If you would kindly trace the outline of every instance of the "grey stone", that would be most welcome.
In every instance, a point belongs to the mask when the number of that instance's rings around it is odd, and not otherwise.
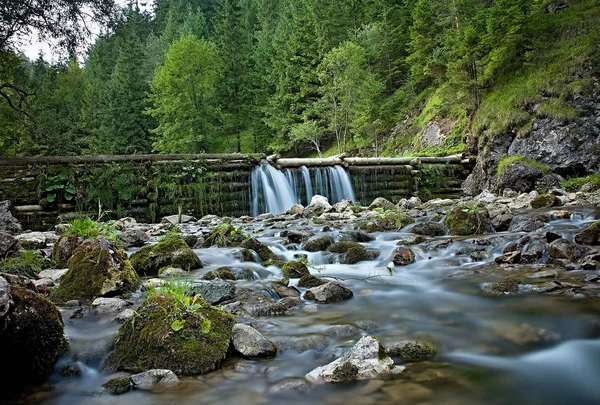
[[[133,247],[142,247],[149,239],[149,235],[144,230],[136,228],[130,228],[118,233],[118,237],[121,242],[126,248]]]
[[[50,279],[55,282],[59,282],[62,277],[67,273],[69,269],[46,269],[48,270],[43,270],[39,272],[37,276],[41,279],[47,278]]]
[[[411,231],[417,235],[436,236],[441,236],[446,235],[448,231],[446,227],[442,224],[436,222],[430,221],[419,223],[412,227]]]
[[[110,321],[118,323],[123,323],[127,322],[132,319],[134,315],[134,311],[131,309],[125,309],[121,312]]]
[[[353,294],[351,290],[337,283],[329,282],[320,286],[311,288],[307,290],[304,296],[305,299],[319,302],[324,304],[335,303],[343,301],[352,298]]]
[[[5,278],[0,276],[0,317],[4,316],[8,311],[12,303],[12,299],[10,291],[10,286],[8,282],[7,282]]]
[[[261,358],[272,357],[276,355],[277,349],[275,345],[258,331],[252,327],[248,325],[238,323],[233,326],[232,333],[232,342],[235,350],[246,357],[255,358]]]
[[[395,366],[393,361],[389,356],[385,355],[385,349],[376,337],[368,335],[361,338],[345,355],[326,365],[315,369],[305,375],[309,381],[316,383],[332,382],[335,383],[345,383],[357,380],[373,379],[382,375],[399,374],[405,369],[401,366]]]
[[[11,233],[17,233],[22,231],[22,227],[18,220],[12,215],[11,211],[12,207],[12,202],[5,200],[0,202],[0,231]]]
[[[205,300],[212,305],[218,304],[225,301],[230,300],[235,296],[235,286],[227,282],[220,280],[207,281],[203,280],[195,280],[192,289],[193,294],[198,294]]]
[[[9,252],[14,251],[17,244],[17,239],[8,233],[6,232],[0,231],[0,257],[4,258]]]
[[[174,267],[169,267],[165,269],[161,271],[160,270],[159,278],[165,279],[169,279],[173,277],[180,276],[186,274],[186,273],[183,269]]]
[[[101,313],[116,312],[120,312],[127,306],[127,302],[121,299],[117,298],[96,298],[92,303],[92,308],[94,308],[97,312]]]
[[[512,219],[509,226],[508,231],[511,232],[533,232],[539,228],[543,227],[544,223],[532,217],[521,215],[515,215]]]
[[[163,217],[161,222],[163,223],[176,225],[177,224],[189,223],[197,221],[195,217],[187,215],[173,215],[169,216]]]
[[[137,374],[131,376],[131,381],[134,386],[139,389],[144,390],[152,390],[163,384],[168,384],[177,383],[179,380],[177,376],[172,371],[163,369],[153,369]]]
[[[46,237],[43,233],[39,232],[31,232],[27,233],[21,234],[15,237],[17,240],[19,245],[25,249],[30,250],[44,249],[47,245]]]
[[[395,210],[396,206],[392,203],[386,199],[381,197],[377,197],[369,206],[368,208],[369,210],[373,210],[377,208],[379,208],[385,211],[390,210]]]
[[[309,239],[305,244],[303,248],[309,252],[317,252],[326,250],[330,246],[334,244],[334,241],[332,237],[328,235],[324,235],[322,236],[316,236]]]
[[[436,355],[435,349],[423,342],[412,340],[406,340],[391,345],[386,349],[389,356],[402,358],[401,359],[406,362],[416,362],[430,359]]]

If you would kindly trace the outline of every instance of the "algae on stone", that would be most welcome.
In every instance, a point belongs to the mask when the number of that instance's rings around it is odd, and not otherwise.
[[[282,271],[283,276],[287,278],[299,278],[306,275],[309,275],[310,273],[307,267],[304,263],[297,261],[290,261],[283,266]]]
[[[108,370],[138,372],[154,369],[168,369],[179,375],[198,375],[214,370],[226,356],[229,348],[232,328],[236,319],[230,314],[212,306],[200,298],[195,299],[200,306],[193,311],[181,310],[181,305],[172,295],[155,295],[144,301],[131,321],[121,326],[112,352],[102,367]],[[179,321],[181,328],[173,327],[175,321]],[[211,326],[206,332],[206,319]]]
[[[450,235],[469,235],[486,233],[491,230],[491,224],[488,212],[485,208],[477,205],[458,205],[452,209],[445,219],[444,222],[448,229]]]
[[[154,245],[144,247],[132,254],[130,260],[133,267],[138,274],[142,276],[156,276],[161,268],[166,267],[178,267],[187,270],[202,268],[202,262],[192,249],[186,243],[181,237],[169,237],[164,240]]]

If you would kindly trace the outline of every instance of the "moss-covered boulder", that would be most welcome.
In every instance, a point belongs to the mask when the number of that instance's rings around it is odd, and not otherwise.
[[[334,241],[332,237],[328,235],[323,235],[319,236],[315,236],[309,239],[304,245],[303,249],[309,252],[315,252],[324,251],[334,243]]]
[[[236,247],[246,240],[246,237],[239,228],[234,228],[230,223],[223,223],[213,230],[205,240],[202,246],[206,248],[217,246],[215,247]]]
[[[589,245],[600,245],[600,221],[596,221],[590,225],[583,231],[575,235],[574,239],[576,243],[580,244]]]
[[[72,300],[91,301],[98,297],[113,296],[135,291],[140,284],[139,278],[127,258],[126,252],[118,248],[116,244],[108,242],[104,237],[100,236],[94,239],[84,241],[73,253],[67,264],[70,270],[61,278],[59,287],[51,293],[51,298],[54,302],[63,303]]]
[[[283,276],[287,278],[301,278],[302,276],[309,275],[310,273],[307,267],[304,263],[297,261],[290,261],[283,266],[282,271]]]
[[[410,224],[414,223],[414,219],[400,210],[388,210],[370,217],[365,221],[361,221],[358,225],[360,229],[370,233],[375,232],[392,231],[400,229]]]
[[[326,283],[328,283],[327,282],[316,276],[308,274],[301,277],[298,282],[298,287],[308,288],[317,287]]]
[[[333,253],[338,253],[343,254],[340,261],[343,264],[354,264],[362,261],[369,260],[369,256],[366,249],[363,246],[356,242],[348,241],[343,241],[335,243],[326,250]]]
[[[224,280],[236,280],[237,278],[235,274],[229,266],[224,266],[208,272],[201,278],[204,280],[213,280],[217,278]]]
[[[134,253],[130,258],[131,264],[137,273],[142,276],[156,276],[161,268],[166,267],[178,267],[187,270],[200,268],[203,266],[200,259],[181,237],[168,237],[157,244],[144,247]]]
[[[555,196],[551,194],[545,194],[543,195],[539,195],[531,200],[530,204],[532,208],[548,208],[554,206],[560,205],[560,200]]]
[[[246,249],[252,250],[256,252],[260,258],[262,262],[272,261],[273,260],[277,260],[277,256],[265,245],[257,240],[253,238],[246,238],[239,246]]]
[[[485,207],[478,205],[462,205],[462,204],[453,208],[449,213],[445,219],[444,222],[448,229],[450,235],[470,235],[487,233],[492,230],[489,214]]]
[[[76,235],[62,235],[54,245],[52,251],[52,258],[55,262],[58,268],[66,268],[68,261],[77,247],[83,242],[83,238]]]
[[[58,358],[68,350],[68,343],[64,335],[64,327],[61,315],[54,304],[45,298],[25,288],[13,286],[10,289],[10,305],[7,312],[0,317],[0,346],[5,354],[5,362],[0,369],[0,379],[5,394],[7,390],[17,390],[26,385],[39,382],[46,378],[52,370]]]
[[[236,319],[230,314],[212,306],[200,298],[196,298],[197,307],[186,306],[170,295],[156,295],[143,302],[132,321],[122,325],[115,341],[114,349],[103,365],[104,370],[140,372],[152,369],[168,369],[179,375],[198,375],[216,369],[221,361],[226,357],[230,342],[232,329]]]

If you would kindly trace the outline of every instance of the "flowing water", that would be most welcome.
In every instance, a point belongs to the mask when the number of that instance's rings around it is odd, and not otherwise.
[[[258,318],[258,325],[265,336],[278,343],[280,350],[275,359],[261,360],[237,359],[226,361],[220,370],[201,376],[183,378],[180,384],[156,393],[136,391],[120,396],[94,395],[103,382],[116,375],[99,372],[99,366],[120,326],[110,321],[113,315],[92,315],[79,319],[65,319],[66,333],[71,343],[73,358],[85,367],[82,377],[70,379],[54,376],[41,392],[28,399],[30,403],[59,404],[215,404],[308,404],[496,404],[500,405],[573,404],[596,404],[600,403],[600,284],[586,284],[584,296],[555,296],[533,292],[496,297],[483,295],[481,287],[484,283],[501,279],[510,273],[520,277],[529,271],[527,267],[501,268],[493,263],[506,245],[521,238],[523,234],[500,233],[456,239],[445,249],[434,250],[431,245],[449,239],[441,236],[412,247],[418,260],[407,267],[391,267],[390,255],[398,240],[410,233],[410,226],[397,232],[375,233],[376,239],[363,245],[381,251],[376,260],[343,266],[326,254],[289,249],[280,229],[274,229],[264,222],[256,221],[245,224],[246,230],[287,260],[304,254],[316,274],[340,278],[354,293],[353,299],[337,304],[317,305],[308,301],[285,316]],[[347,385],[322,384],[305,390],[280,392],[276,389],[284,382],[297,381],[314,368],[332,362],[366,333],[377,335],[384,344],[410,339],[420,339],[434,344],[439,353],[432,361],[408,364],[405,372],[395,380],[361,381]],[[235,282],[239,285],[260,285],[274,295],[268,279],[281,277],[279,268],[238,261],[235,248],[196,249],[205,265],[195,276],[224,265],[251,270],[252,280]],[[599,209],[579,209],[573,219],[552,221],[545,228],[570,238],[600,215]],[[586,276],[596,271],[560,271],[559,280],[579,285]],[[475,262],[468,253],[482,244],[491,257]],[[272,170],[266,166],[259,176],[271,176],[273,183],[289,181],[268,173]],[[344,234],[344,227],[324,232],[339,240]],[[199,232],[199,226],[187,226],[184,232]],[[304,181],[306,174],[303,168],[294,179]],[[309,228],[292,221],[289,228]],[[317,234],[323,233],[320,226],[310,228]],[[481,242],[482,238],[494,241],[489,246]]]
[[[253,216],[268,212],[274,214],[283,213],[296,204],[308,205],[315,194],[327,197],[330,203],[334,204],[346,198],[355,203],[356,199],[349,175],[341,166],[321,167],[308,169],[304,166],[292,169],[286,168],[279,170],[267,163],[256,166],[251,175],[251,212]]]

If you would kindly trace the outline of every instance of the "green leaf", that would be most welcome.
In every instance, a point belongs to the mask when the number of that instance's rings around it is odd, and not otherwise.
[[[175,320],[171,325],[172,330],[176,332],[180,330],[184,327],[186,321],[184,320]],[[204,329],[204,324],[203,327]]]
[[[206,318],[205,318],[202,323],[201,329],[203,334],[207,334],[210,332],[211,328],[211,321]]]
[[[47,201],[51,203],[54,202],[57,196],[56,194],[52,193],[50,194],[46,197]]]

